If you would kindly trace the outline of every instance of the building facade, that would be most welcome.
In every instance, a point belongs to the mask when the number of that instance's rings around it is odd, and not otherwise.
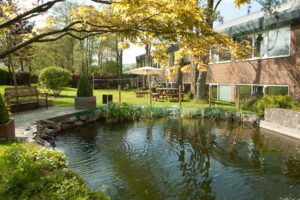
[[[248,41],[253,47],[252,53],[246,60],[239,60],[233,57],[229,51],[218,54],[218,51],[211,51],[211,57],[212,63],[209,64],[207,80],[206,82],[211,88],[213,97],[228,101],[235,101],[238,91],[241,98],[247,98],[254,95],[258,96],[269,95],[289,95],[293,96],[300,101],[300,0],[293,0],[280,6],[274,15],[266,15],[264,11],[259,11],[234,20],[229,21],[215,27],[216,31],[226,33],[236,41]],[[185,74],[184,84],[189,84],[191,88],[195,79],[195,72]]]

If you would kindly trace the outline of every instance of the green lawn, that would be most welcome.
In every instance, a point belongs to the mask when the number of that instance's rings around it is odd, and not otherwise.
[[[54,106],[73,106],[74,104],[74,98],[76,95],[76,89],[72,88],[65,88],[62,92],[60,97],[50,97],[50,99],[54,101]],[[141,98],[136,98],[135,91],[135,89],[132,89],[128,90],[122,90],[122,91],[121,95],[122,103],[126,103],[132,105],[150,105],[150,102],[149,97]],[[113,102],[118,102],[119,98],[119,94],[117,89],[103,89],[99,90],[94,90],[94,94],[97,98],[97,106],[103,105],[102,104],[102,95],[105,94],[112,94],[113,96]],[[184,100],[182,103],[182,106],[187,107],[208,107],[208,104],[204,103],[197,103],[188,99],[187,95],[185,95]],[[152,101],[153,105],[162,106],[179,106],[179,102],[171,102],[167,100],[161,101],[163,100],[158,100],[160,101]],[[232,109],[236,109],[234,108],[236,107],[228,105],[216,104],[213,106],[218,107],[227,108]],[[7,87],[12,87],[10,86],[0,86],[0,93],[4,94],[4,88]]]

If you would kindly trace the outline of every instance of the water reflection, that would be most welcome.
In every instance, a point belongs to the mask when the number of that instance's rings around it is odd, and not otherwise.
[[[257,130],[241,126],[230,126],[220,122],[213,122],[197,120],[166,119],[152,122],[140,122],[129,124],[93,124],[83,128],[70,131],[57,138],[57,146],[66,153],[69,159],[70,167],[82,175],[92,189],[103,189],[114,199],[246,199],[261,199],[300,198],[300,141],[288,138],[269,132]]]

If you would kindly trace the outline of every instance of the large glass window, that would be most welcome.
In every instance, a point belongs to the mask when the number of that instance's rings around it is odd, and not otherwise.
[[[268,56],[274,56],[289,55],[290,45],[290,27],[286,27],[284,28],[278,29],[269,31],[268,40]]]
[[[169,55],[168,64],[170,66],[174,66],[175,62],[175,54],[174,53],[170,53]]]
[[[288,86],[269,86],[267,87],[268,95],[288,95]]]
[[[219,55],[217,50],[215,49],[213,49],[211,50],[210,61],[214,63],[219,61]]]
[[[253,36],[253,57],[266,57],[267,55],[267,33],[260,33]]]
[[[211,97],[217,99],[218,97],[218,86],[216,85],[211,85]]]
[[[219,99],[226,101],[231,101],[231,85],[219,85]]]
[[[246,99],[250,97],[251,97],[252,87],[251,85],[239,85],[235,88],[238,90],[239,88],[240,95],[240,99]],[[238,94],[237,90],[236,93],[237,94]]]
[[[252,96],[261,97],[265,96],[264,95],[264,86],[258,85],[254,85],[252,89]]]
[[[280,28],[250,35],[242,36],[235,40],[243,45],[252,45],[252,54],[247,58],[264,58],[278,56],[285,56],[289,55],[290,51],[290,47],[291,27],[284,27]],[[211,58],[212,62],[225,61],[231,60],[228,58],[231,57],[230,52],[226,52],[225,54],[215,50],[212,50]]]
[[[231,59],[231,54],[230,50],[220,50],[219,53],[219,60],[220,62],[225,61],[230,61]]]

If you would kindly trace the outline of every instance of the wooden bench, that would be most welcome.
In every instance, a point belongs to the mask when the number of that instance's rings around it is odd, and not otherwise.
[[[12,88],[6,88],[5,90],[5,94],[4,94],[6,101],[7,105],[13,113],[13,111],[12,107],[14,107],[16,106],[16,111],[19,112],[21,104],[22,106],[26,105],[31,104],[35,105],[35,108],[39,108],[40,101],[44,101],[45,103],[46,108],[48,109],[48,94],[46,93],[39,93],[37,87],[36,87],[20,86],[22,87]],[[25,98],[29,97],[33,97],[36,99],[34,100],[20,100],[20,98]],[[42,95],[46,96],[44,98],[40,98],[41,94]],[[16,101],[12,101],[12,99],[16,99]]]

